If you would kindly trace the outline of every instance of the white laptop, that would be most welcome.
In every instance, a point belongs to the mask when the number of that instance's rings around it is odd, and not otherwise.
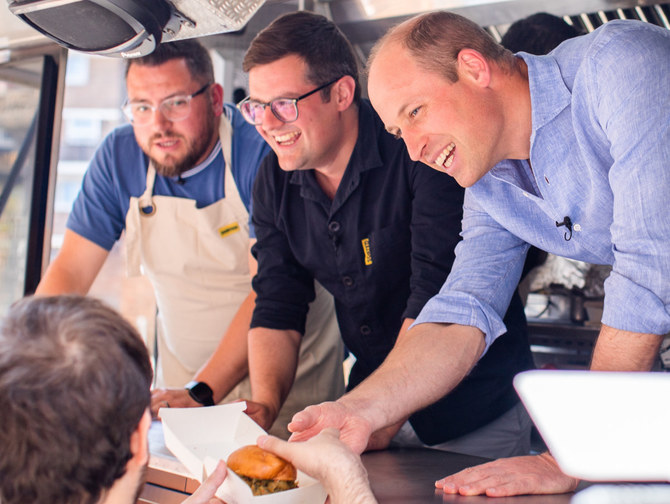
[[[670,373],[655,372],[643,373],[546,370],[532,370],[515,376],[514,386],[548,448],[562,470],[567,474],[584,480],[598,482],[670,482]],[[605,493],[610,490],[594,485],[575,495],[572,502],[619,502],[619,499]],[[619,498],[624,497],[622,489],[629,493],[623,502],[658,502],[653,498],[630,495],[631,485],[617,487]],[[660,502],[670,502],[670,485],[652,485],[665,494]],[[648,488],[639,488],[634,490],[650,492]]]

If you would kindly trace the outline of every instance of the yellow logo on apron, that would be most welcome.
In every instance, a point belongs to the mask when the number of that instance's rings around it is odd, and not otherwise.
[[[218,232],[221,237],[225,237],[231,234],[240,230],[240,227],[238,223],[234,223],[222,227],[218,229]]]
[[[370,247],[370,238],[366,238],[362,240],[362,244],[364,255],[364,263],[367,267],[373,263],[372,258]]]

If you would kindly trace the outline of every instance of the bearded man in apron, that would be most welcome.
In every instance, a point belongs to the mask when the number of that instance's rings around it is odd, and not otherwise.
[[[68,220],[63,246],[36,290],[38,294],[86,293],[113,245],[125,230],[128,275],[146,274],[153,285],[158,308],[156,388],[151,408],[200,406],[252,396],[248,380],[247,337],[255,296],[250,286],[256,263],[249,251],[255,239],[248,223],[252,187],[257,168],[269,148],[233,106],[223,104],[223,88],[214,82],[211,60],[205,49],[194,40],[164,44],[147,57],[129,61],[126,72],[128,99],[123,108],[132,124],[115,129],[97,150]],[[310,307],[301,348],[300,362],[291,394],[271,432],[286,438],[286,425],[293,414],[308,405],[337,398],[344,390],[342,362],[344,352],[335,318],[332,297],[321,287],[315,284],[317,294]]]

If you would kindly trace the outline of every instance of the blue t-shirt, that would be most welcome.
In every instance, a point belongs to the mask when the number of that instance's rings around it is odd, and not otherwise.
[[[111,132],[97,150],[84,177],[82,186],[67,222],[67,228],[107,250],[111,249],[123,231],[130,197],[139,197],[145,191],[148,159],[137,143],[131,125],[124,125]],[[157,174],[154,187],[154,194],[195,200],[197,208],[203,208],[225,197],[224,176],[224,161],[221,147],[218,143],[211,155],[202,163],[182,175],[184,184],[177,183],[177,178],[165,177]],[[231,122],[233,131],[232,146],[232,174],[243,202],[250,213],[253,182],[260,163],[270,149],[254,127],[246,122],[234,106],[225,103],[224,112]],[[250,236],[255,237],[254,229],[250,224]]]

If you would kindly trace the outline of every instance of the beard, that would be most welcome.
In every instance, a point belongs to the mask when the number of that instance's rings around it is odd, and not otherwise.
[[[195,166],[198,161],[206,155],[212,138],[216,132],[215,123],[215,117],[209,114],[206,119],[207,123],[203,134],[196,137],[191,143],[182,135],[178,135],[170,131],[166,132],[165,136],[180,138],[187,147],[187,151],[185,155],[180,158],[173,159],[171,163],[162,163],[147,153],[153,164],[157,173],[162,176],[167,177],[177,177]],[[159,133],[150,139],[151,142],[164,136]]]

